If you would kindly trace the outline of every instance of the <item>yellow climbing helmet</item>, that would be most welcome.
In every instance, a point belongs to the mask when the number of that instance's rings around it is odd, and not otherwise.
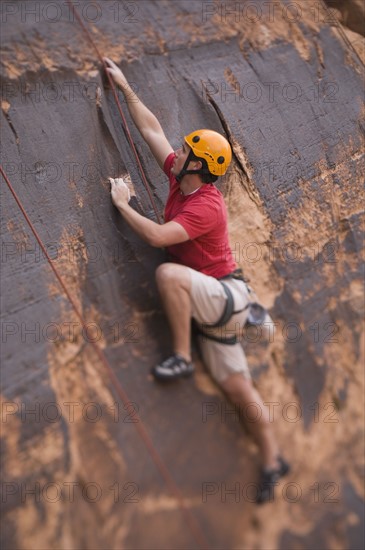
[[[191,133],[184,138],[186,142],[192,150],[195,156],[206,160],[208,167],[210,173],[216,176],[221,176],[225,174],[232,159],[232,151],[229,143],[227,139],[216,131],[205,129],[201,129]]]

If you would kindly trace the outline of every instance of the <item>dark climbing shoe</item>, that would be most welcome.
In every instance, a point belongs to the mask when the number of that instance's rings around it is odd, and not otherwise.
[[[261,474],[261,478],[259,484],[259,489],[256,501],[257,504],[262,504],[266,502],[272,502],[274,499],[274,488],[280,478],[284,476],[289,473],[290,467],[288,463],[279,455],[278,460],[280,465],[278,469],[274,470],[262,469]]]
[[[175,354],[170,357],[157,366],[153,367],[152,372],[153,376],[157,379],[162,380],[171,380],[183,377],[187,377],[191,375],[194,371],[193,364],[186,361],[183,357],[178,354]]]

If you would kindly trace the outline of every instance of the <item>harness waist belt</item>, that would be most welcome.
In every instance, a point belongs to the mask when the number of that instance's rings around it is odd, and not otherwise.
[[[194,326],[199,335],[203,336],[208,339],[211,340],[215,341],[222,344],[229,345],[235,345],[238,341],[238,339],[236,335],[226,338],[221,337],[216,335],[209,334],[205,332],[199,327],[197,323],[195,323]]]
[[[236,279],[241,280],[246,283],[249,282],[244,276],[241,268],[237,268],[237,269],[227,275],[224,276],[217,279],[217,280],[222,281],[222,280],[232,278]]]
[[[205,324],[206,329],[214,328],[218,328],[226,325],[231,318],[235,313],[239,313],[249,308],[249,313],[245,324],[259,326],[264,322],[266,314],[266,309],[256,302],[249,301],[243,309],[239,311],[234,311],[234,302],[233,295],[228,285],[223,282],[224,279],[234,279],[243,281],[246,284],[249,294],[253,293],[247,283],[249,281],[244,278],[242,269],[239,268],[227,275],[218,279],[222,285],[227,298],[224,310],[221,316],[217,322],[212,324]],[[234,345],[238,342],[237,335],[226,338],[218,336],[214,334],[209,334],[196,324],[197,332],[209,339],[227,345]]]

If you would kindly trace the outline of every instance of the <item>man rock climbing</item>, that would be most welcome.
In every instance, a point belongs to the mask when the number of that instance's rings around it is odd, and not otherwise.
[[[157,285],[172,334],[173,354],[151,370],[156,379],[170,380],[191,375],[194,370],[191,358],[191,317],[200,328],[199,343],[203,359],[212,376],[230,399],[244,413],[246,424],[261,451],[262,467],[257,502],[261,503],[273,499],[273,488],[279,478],[289,472],[289,466],[281,456],[269,419],[268,411],[252,383],[244,352],[240,343],[236,341],[235,334],[241,330],[247,320],[249,293],[241,272],[234,261],[229,244],[226,209],[223,196],[213,183],[226,172],[231,160],[231,149],[227,140],[219,133],[209,130],[198,130],[187,135],[177,152],[171,147],[158,120],[136,96],[121,70],[110,59],[105,58],[108,72],[124,94],[131,117],[159,165],[169,178],[170,190],[165,209],[165,223],[161,225],[142,216],[129,206],[130,192],[122,179],[111,180],[111,194],[113,202],[125,220],[140,237],[152,246],[167,249],[169,261],[159,266],[156,272]],[[234,305],[227,318],[227,302]],[[250,419],[249,403],[256,403]],[[257,407],[262,412],[258,416]]]

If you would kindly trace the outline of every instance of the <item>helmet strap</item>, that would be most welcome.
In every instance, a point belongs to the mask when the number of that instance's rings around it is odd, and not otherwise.
[[[190,150],[183,167],[179,174],[175,176],[178,182],[180,183],[184,175],[189,174],[203,174],[204,172],[203,168],[202,168],[198,170],[187,170],[187,168],[189,164],[194,158],[195,157],[192,150]]]

